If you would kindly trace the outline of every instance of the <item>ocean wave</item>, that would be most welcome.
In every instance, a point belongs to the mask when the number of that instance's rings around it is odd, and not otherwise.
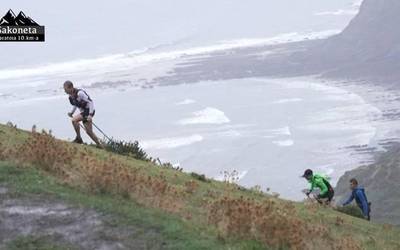
[[[35,97],[23,99],[20,100],[10,101],[2,105],[10,107],[22,106],[26,106],[31,105],[36,102],[40,102],[60,99],[65,99],[65,95],[56,95],[52,96]]]
[[[209,107],[208,107],[203,110],[197,111],[193,113],[193,117],[183,119],[179,121],[178,120],[178,124],[183,125],[205,124],[222,124],[229,123],[230,119],[226,116],[224,112],[215,108]]]
[[[203,141],[204,138],[200,135],[196,134],[186,137],[180,137],[166,138],[147,140],[141,141],[140,144],[144,149],[169,149],[176,148],[184,146],[186,146],[199,142]]]
[[[281,128],[269,130],[267,131],[274,135],[291,135],[290,127],[288,126],[286,126]]]
[[[176,103],[176,105],[187,105],[191,104],[196,103],[196,101],[191,99],[186,99],[182,101]]]
[[[218,136],[225,137],[240,137],[242,135],[239,131],[235,130],[227,130],[225,131],[224,131],[217,133]]]
[[[315,16],[354,16],[357,14],[358,14],[360,6],[362,5],[363,0],[354,0],[352,4],[350,9],[340,9],[333,11],[323,11],[314,13]]]
[[[359,8],[362,4],[364,0],[355,0],[352,5],[354,7],[355,7]]]
[[[327,38],[340,32],[340,30],[328,30],[319,32],[301,33],[295,32],[283,34],[274,37],[264,38],[259,38],[241,39],[229,41],[222,41],[214,45],[197,47],[187,49],[162,52],[154,52],[148,49],[126,53],[116,54],[90,59],[82,59],[66,62],[56,63],[27,68],[5,69],[0,70],[0,79],[17,79],[27,77],[32,77],[78,73],[85,73],[100,74],[103,72],[110,72],[110,70],[128,70],[132,68],[163,60],[171,60],[190,55],[198,55],[227,50],[258,46],[270,45],[284,43],[294,42],[306,40]]]
[[[291,98],[289,99],[283,99],[273,102],[275,104],[282,104],[294,102],[299,102],[304,100],[300,98]]]
[[[325,165],[317,167],[318,170],[322,170],[323,173],[327,176],[328,176],[332,175],[335,171],[336,164],[327,164],[329,165]]]
[[[283,140],[279,141],[273,141],[273,144],[283,147],[293,146],[294,145],[294,141],[292,140]]]
[[[338,16],[343,16],[347,15],[352,16],[356,15],[359,11],[360,10],[348,10],[338,9],[340,10],[332,11],[328,11],[318,12],[313,15],[320,16],[327,16],[331,15]]]

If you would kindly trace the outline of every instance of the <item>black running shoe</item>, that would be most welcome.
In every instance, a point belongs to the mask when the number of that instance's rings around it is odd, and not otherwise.
[[[74,141],[73,139],[73,143],[82,144],[83,144],[83,142],[82,138],[80,138],[76,137]]]

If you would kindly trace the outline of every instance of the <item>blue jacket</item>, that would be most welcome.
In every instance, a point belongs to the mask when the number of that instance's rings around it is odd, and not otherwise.
[[[343,207],[344,206],[349,204],[355,199],[358,206],[359,206],[363,213],[363,215],[367,217],[369,213],[369,209],[368,202],[365,192],[364,188],[357,187],[357,188],[353,190],[351,195],[346,202],[343,203]]]

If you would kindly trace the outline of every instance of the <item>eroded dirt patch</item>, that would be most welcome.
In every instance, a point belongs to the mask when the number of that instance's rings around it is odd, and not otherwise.
[[[0,187],[0,249],[5,249],[10,242],[22,236],[35,236],[44,238],[79,249],[98,249],[102,250],[127,249],[163,249],[165,246],[161,236],[157,229],[129,226],[124,226],[118,225],[112,217],[100,214],[93,210],[85,208],[81,208],[56,200],[38,195],[26,197],[16,197],[11,194],[8,189],[4,187]]]

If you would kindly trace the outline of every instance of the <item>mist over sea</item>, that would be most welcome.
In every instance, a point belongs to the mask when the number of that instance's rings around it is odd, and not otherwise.
[[[152,50],[158,52],[163,52],[215,45],[220,42],[244,39],[256,39],[272,37],[285,33],[300,32],[314,32],[328,30],[343,29],[357,12],[360,0],[338,0],[332,1],[310,0],[253,0],[249,1],[231,0],[205,0],[201,1],[189,0],[151,0],[83,1],[73,0],[65,2],[46,0],[31,1],[21,0],[10,1],[6,0],[0,9],[0,15],[4,15],[10,8],[17,12],[22,11],[40,24],[46,26],[46,42],[18,44],[12,43],[1,43],[2,58],[0,62],[0,68],[10,68],[42,65],[59,62],[69,62],[78,60],[95,58],[135,51]]]

